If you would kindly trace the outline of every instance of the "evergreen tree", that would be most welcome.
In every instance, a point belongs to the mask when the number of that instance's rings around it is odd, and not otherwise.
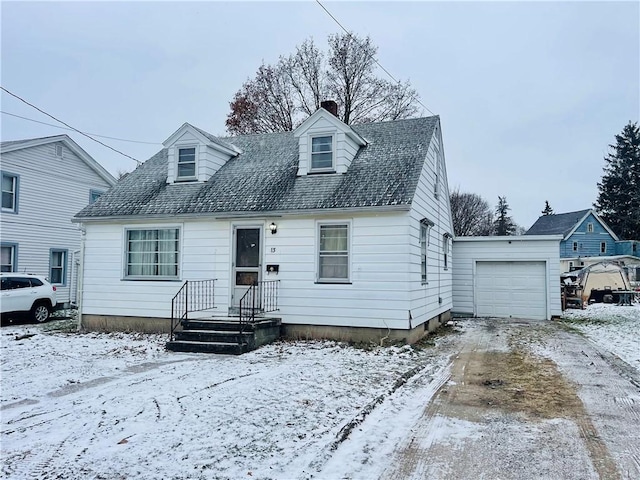
[[[545,216],[554,214],[554,212],[548,201],[549,200],[545,200],[545,205],[544,209],[541,213]]]
[[[494,222],[495,235],[501,236],[510,235],[514,235],[517,227],[512,218],[508,214],[509,208],[506,197],[502,197],[498,196],[498,203],[496,207],[496,219]]]
[[[640,129],[637,122],[629,122],[620,134],[615,136],[616,143],[610,146],[610,153],[604,158],[605,162],[604,173],[601,182],[597,184],[599,192],[597,200],[594,206],[597,211],[612,229],[623,239],[640,239]]]

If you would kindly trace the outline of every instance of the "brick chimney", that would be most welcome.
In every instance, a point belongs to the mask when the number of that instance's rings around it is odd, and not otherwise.
[[[336,102],[332,100],[328,100],[326,101],[322,101],[320,105],[322,109],[323,108],[335,116],[338,117],[338,106]]]

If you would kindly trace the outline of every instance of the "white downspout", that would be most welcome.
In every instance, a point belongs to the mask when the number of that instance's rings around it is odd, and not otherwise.
[[[85,254],[85,250],[86,230],[84,224],[80,224],[81,239],[80,252],[80,263],[78,275],[77,286],[77,294],[78,316],[78,321],[77,328],[79,332],[82,328],[83,295],[84,272]]]

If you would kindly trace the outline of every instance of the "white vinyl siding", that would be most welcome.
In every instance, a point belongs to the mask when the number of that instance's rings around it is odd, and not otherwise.
[[[2,172],[1,186],[2,192],[1,201],[2,211],[8,213],[18,213],[18,203],[19,179],[18,175],[13,174],[6,172]]]
[[[62,158],[55,158],[55,148],[51,143],[2,153],[2,168],[18,177],[18,215],[2,215],[2,243],[9,242],[20,246],[16,250],[16,264],[19,271],[49,277],[50,248],[68,249],[68,268],[74,269],[71,262],[72,252],[80,251],[81,239],[81,231],[79,226],[71,222],[72,217],[88,204],[91,190],[106,191],[112,186],[63,143],[58,143],[64,152]],[[69,276],[67,276],[67,285],[57,287],[57,302],[63,304],[71,301]],[[122,262],[118,261],[118,269]]]
[[[410,239],[411,253],[409,265],[412,281],[409,286],[411,323],[414,328],[452,309],[452,282],[451,267],[445,271],[443,261],[443,239],[445,234],[453,230],[450,217],[446,171],[441,143],[440,130],[438,126],[425,153],[425,159],[410,211],[411,221]],[[429,237],[426,254],[426,268],[423,267],[424,259],[420,237],[421,221],[425,219],[434,225],[429,228]],[[439,186],[439,194],[435,197],[436,185]],[[426,269],[426,281],[421,273]]]
[[[150,278],[169,279],[179,279],[180,229],[176,228],[168,228],[164,229],[126,229],[126,258],[125,279],[146,279]]]
[[[318,243],[319,247],[318,258],[318,282],[345,282],[349,281],[349,224],[320,224]]]
[[[409,278],[408,262],[410,247],[408,243],[409,217],[405,211],[393,214],[378,214],[333,218],[329,221],[319,221],[314,217],[281,218],[277,220],[278,234],[263,236],[262,276],[264,280],[279,280],[278,315],[284,323],[316,325],[407,329],[409,325],[408,304]],[[86,227],[83,314],[170,318],[172,298],[180,288],[181,282],[150,278],[129,282],[122,282],[122,249],[125,242],[123,225],[88,223]],[[203,220],[184,221],[181,225],[180,280],[215,279],[216,312],[226,316],[231,301],[233,225],[256,226],[256,220]],[[349,282],[333,282],[321,283],[317,282],[319,224],[349,225]],[[146,223],[135,227],[142,229],[167,228],[167,224],[154,226]],[[270,273],[265,269],[268,264],[279,265],[279,273]],[[273,218],[266,217],[261,227],[267,229]]]
[[[64,249],[51,249],[50,252],[49,273],[48,278],[50,283],[57,286],[64,286],[67,282],[67,263],[68,251]]]
[[[482,315],[517,315],[526,318],[550,318],[561,313],[559,280],[560,270],[559,243],[561,239],[534,238],[534,236],[513,236],[506,239],[495,237],[457,237],[453,243],[452,267],[454,284],[453,309],[454,314],[477,316]],[[540,300],[540,294],[535,292],[528,296],[534,296],[533,304],[528,307],[521,290],[530,288],[538,293],[541,282],[544,282],[544,299]],[[514,302],[514,309],[510,313],[505,303]],[[492,277],[493,286],[489,287],[487,276]],[[518,310],[515,309],[515,302],[519,302]],[[542,316],[540,309],[543,306],[545,310]],[[487,300],[489,294],[496,298]],[[483,278],[478,278],[478,271]]]

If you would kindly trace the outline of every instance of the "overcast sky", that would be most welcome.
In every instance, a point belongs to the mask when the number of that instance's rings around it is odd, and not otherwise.
[[[441,117],[450,189],[479,193],[495,206],[498,195],[506,196],[515,222],[527,228],[537,219],[547,199],[557,214],[592,207],[609,145],[629,121],[638,121],[640,106],[640,3],[635,2],[469,2],[325,2],[326,6],[345,27],[362,36],[369,35],[378,47],[378,61],[397,78],[410,80],[428,109]],[[82,131],[152,144],[133,143],[100,138],[106,143],[140,160],[148,159],[182,123],[188,122],[217,135],[223,135],[231,97],[262,62],[274,62],[310,36],[324,48],[327,36],[341,29],[315,2],[104,2],[29,3],[1,2],[1,74],[2,86]],[[67,133],[114,175],[118,170],[132,170],[136,163],[74,133],[14,117],[8,113],[55,124],[51,119],[3,92],[1,98],[2,141]]]

